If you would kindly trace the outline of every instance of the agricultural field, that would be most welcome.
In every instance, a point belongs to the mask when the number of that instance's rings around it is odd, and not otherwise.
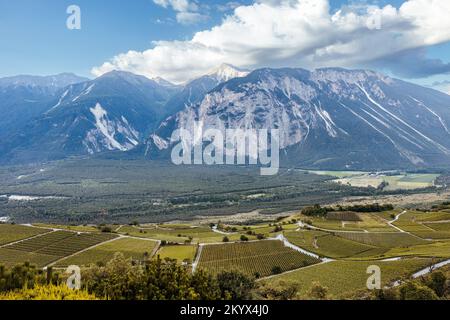
[[[407,233],[399,233],[401,232],[393,233],[361,233],[339,232],[335,234],[342,238],[350,240],[356,242],[374,246],[386,248],[401,247],[408,247],[416,245],[423,244],[427,243],[427,241],[414,236]]]
[[[427,188],[434,186],[434,182],[439,175],[437,174],[407,174],[391,176],[370,174],[362,174],[338,179],[333,181],[340,184],[356,187],[369,187],[378,188],[383,183],[388,185],[383,189],[388,190],[410,190]]]
[[[151,226],[143,226],[139,227],[135,226],[123,226],[119,231],[121,234],[139,237],[162,240],[174,243],[183,244],[187,242],[192,243],[218,243],[223,241],[224,234],[213,232],[209,226],[188,226],[156,225]],[[238,241],[241,235],[238,233],[227,235],[230,241]],[[257,238],[253,236],[248,236],[251,241]]]
[[[350,221],[354,222],[358,221],[362,221],[362,220],[359,214],[355,212],[347,211],[337,211],[335,212],[328,212],[325,218],[328,220],[337,221],[345,221],[350,222]]]
[[[52,224],[36,223],[32,225],[40,228],[57,229],[72,231],[75,232],[101,232],[100,229],[94,226],[80,226],[64,225]]]
[[[403,210],[399,209],[393,209],[395,210],[379,212],[373,214],[383,219],[387,222],[389,222],[396,218],[395,217],[403,212]]]
[[[450,240],[450,232],[446,231],[436,231],[432,230],[434,231],[420,231],[414,232],[415,235],[424,239],[431,240]]]
[[[432,239],[436,240],[443,239],[450,239],[450,224],[447,219],[448,218],[447,214],[434,212],[430,213],[426,213],[418,211],[408,211],[399,217],[398,221],[394,222],[394,225],[407,232],[409,232],[421,238],[426,239]],[[441,224],[439,219],[444,219]]]
[[[26,226],[6,224],[0,224],[0,246],[10,243],[28,238],[49,232],[51,230],[34,228]]]
[[[310,221],[314,227],[328,230],[343,231],[359,231],[382,232],[396,232],[397,230],[388,225],[387,221],[381,217],[374,213],[359,213],[357,214],[361,221],[347,221],[331,220],[324,217],[316,217],[305,219]]]
[[[117,236],[110,234],[81,234],[65,231],[56,231],[33,238],[2,247],[0,250],[0,262],[6,265],[15,265],[21,263],[33,261],[37,266],[42,267],[77,252],[98,244],[112,239]]]
[[[277,272],[283,272],[311,265],[321,261],[303,254],[286,247],[279,241],[257,241],[259,242],[239,243],[235,243],[220,245],[205,245],[202,249],[198,268],[207,270],[213,273],[218,273],[224,270],[237,270],[249,275],[268,276]]]
[[[177,260],[180,263],[184,262],[193,263],[197,249],[197,246],[191,245],[177,245],[175,246],[162,246],[155,255],[155,257],[158,256],[162,259],[168,258]]]
[[[150,257],[157,247],[158,243],[150,240],[143,240],[132,238],[119,238],[119,239],[103,244],[60,261],[56,265],[56,267],[66,267],[72,265],[76,265],[83,266],[91,264],[97,264],[101,263],[103,264],[111,260],[116,253],[122,253],[126,258],[130,258],[134,260],[143,260],[145,253]]]
[[[372,265],[378,265],[381,269],[381,275],[382,285],[387,285],[397,280],[408,276],[417,271],[427,267],[432,263],[432,259],[423,259],[415,258],[396,261],[336,261],[312,266],[274,277],[267,280],[263,280],[263,283],[275,288],[289,284],[294,284],[299,288],[298,299],[306,298],[314,282],[318,282],[321,285],[328,288],[330,294],[335,298],[350,298],[356,291],[367,289],[366,285],[368,277],[367,268]]]
[[[286,218],[276,222],[272,223],[260,223],[253,225],[227,225],[222,231],[232,232],[226,236],[232,241],[239,241],[240,236],[244,235],[250,239],[248,240],[256,240],[258,235],[261,235],[265,238],[275,238],[284,231],[292,231],[298,229],[298,224],[291,221]],[[235,231],[233,233],[230,229]]]
[[[450,213],[446,212],[439,211],[437,212],[428,212],[425,214],[415,215],[415,221],[418,222],[435,222],[450,221]]]
[[[413,246],[406,248],[393,248],[386,252],[385,255],[387,257],[397,257],[401,256],[410,257],[420,257],[443,258],[450,258],[450,241],[439,241],[435,242],[429,242],[428,244]]]
[[[368,265],[379,265],[382,270],[382,281],[386,285],[397,279],[406,276],[433,263],[450,258],[450,239],[443,237],[450,233],[449,213],[440,211],[424,212],[397,208],[394,210],[380,213],[334,212],[326,216],[304,216],[297,211],[285,216],[273,217],[273,221],[253,220],[247,223],[238,221],[220,222],[220,231],[212,229],[210,224],[199,221],[195,223],[188,222],[122,225],[107,225],[114,233],[99,232],[100,228],[94,225],[67,226],[63,224],[38,224],[34,227],[0,224],[0,238],[4,245],[0,247],[0,263],[8,266],[29,262],[41,268],[50,265],[61,269],[71,265],[86,266],[92,264],[105,264],[113,258],[117,251],[134,260],[165,258],[175,259],[180,263],[187,263],[194,270],[205,269],[213,274],[233,270],[259,279],[261,283],[275,288],[294,283],[300,288],[298,298],[305,298],[313,282],[317,281],[328,289],[335,298],[348,297],[365,288],[368,276],[366,272]],[[388,224],[395,218],[394,225],[406,231],[401,232]],[[263,234],[267,240],[257,240],[256,234]],[[241,235],[245,235],[252,241],[244,241]],[[228,244],[222,241],[225,235],[229,240]]]
[[[376,188],[383,183],[388,183],[384,190],[410,190],[426,188],[434,186],[436,179],[441,175],[437,174],[427,174],[405,173],[374,173],[358,171],[308,171],[311,173],[334,177],[338,178],[332,181],[342,185],[349,185],[355,187],[362,187],[364,188],[369,187]]]
[[[378,247],[352,241],[328,233],[317,231],[309,231],[303,230],[301,231],[296,231],[286,232],[285,235],[290,242],[300,247],[324,257],[337,259],[338,258],[347,258],[355,256],[366,256],[377,255],[385,251]]]
[[[0,264],[5,266],[10,267],[27,262],[38,267],[43,267],[59,258],[53,255],[50,255],[32,252],[28,252],[6,249],[8,248],[0,248]]]
[[[331,170],[327,171],[316,170],[312,170],[307,172],[319,175],[322,175],[340,178],[344,178],[349,177],[362,175],[369,174],[369,172],[359,171],[335,171]]]
[[[347,185],[355,187],[367,187],[378,188],[381,184],[385,184],[384,190],[388,191],[401,190],[410,190],[427,188],[435,185],[435,181],[439,176],[439,174],[422,174],[398,173],[394,175],[383,173],[352,172],[326,172],[314,171],[314,173],[334,176],[339,178],[333,181],[342,185]]]
[[[445,232],[450,231],[450,222],[444,222],[440,223],[436,222],[437,223],[424,223],[424,225],[436,231],[441,231]]]
[[[157,229],[154,227],[146,227],[128,226],[128,225],[120,228],[118,232],[121,234],[128,236],[141,237],[139,238],[157,239],[177,243],[183,243],[189,240],[187,237],[183,237],[173,233],[166,230]]]

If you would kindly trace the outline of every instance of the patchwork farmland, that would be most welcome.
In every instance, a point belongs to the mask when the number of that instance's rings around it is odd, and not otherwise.
[[[355,212],[343,210],[324,216],[305,216],[299,212],[270,222],[236,223],[192,223],[132,225],[102,226],[71,226],[44,224],[30,226],[24,225],[0,224],[0,263],[9,267],[27,262],[40,268],[50,266],[63,269],[70,265],[78,265],[84,268],[94,265],[105,265],[118,253],[137,262],[159,258],[176,260],[191,273],[201,269],[215,275],[225,271],[237,271],[257,280],[264,286],[278,287],[282,284],[295,284],[300,286],[300,298],[315,280],[327,287],[335,297],[344,297],[363,289],[367,278],[366,269],[368,265],[379,265],[383,271],[383,282],[387,285],[430,265],[450,258],[450,228],[448,208],[425,212],[398,208],[392,211],[374,212]]]

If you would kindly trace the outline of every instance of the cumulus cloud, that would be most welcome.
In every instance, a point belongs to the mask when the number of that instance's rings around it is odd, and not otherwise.
[[[203,74],[212,68],[224,62],[245,68],[291,66],[310,68],[329,66],[351,67],[376,65],[384,62],[397,74],[409,75],[404,70],[411,66],[406,62],[402,65],[394,62],[396,57],[402,57],[410,61],[422,61],[410,75],[425,75],[445,71],[448,65],[440,61],[426,59],[421,50],[426,47],[450,41],[450,1],[436,0],[408,0],[399,7],[388,5],[383,7],[368,5],[355,7],[346,6],[333,13],[328,0],[260,0],[251,5],[237,7],[232,14],[225,17],[221,24],[210,29],[198,32],[189,41],[164,41],[154,42],[153,48],[142,52],[132,51],[118,55],[102,65],[93,69],[93,74],[97,76],[114,69],[125,70],[152,77],[159,76],[175,82],[180,83]],[[190,6],[188,0],[153,0],[163,6],[171,6],[176,10]]]

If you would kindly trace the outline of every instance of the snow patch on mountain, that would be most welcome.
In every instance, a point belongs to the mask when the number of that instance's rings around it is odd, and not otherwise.
[[[158,136],[154,134],[149,137],[152,139],[154,143],[157,147],[160,150],[164,150],[168,148],[169,147],[169,143],[165,140]]]
[[[410,98],[412,99],[416,102],[421,106],[427,110],[434,116],[438,119],[442,126],[449,135],[450,133],[449,129],[448,127],[444,120],[443,120],[441,116],[440,116],[435,112],[427,106],[421,101],[418,100],[413,97]]]
[[[85,96],[89,94],[91,92],[95,85],[95,83],[93,83],[88,86],[88,87],[72,100],[72,102],[76,102],[78,100],[83,96]]]
[[[69,91],[70,90],[65,90],[61,97],[60,98],[57,104],[52,107],[48,112],[49,112],[59,107],[62,103],[65,97],[68,95]]]
[[[361,85],[357,83],[356,85],[361,89],[369,101],[373,104],[378,107],[393,118],[394,119],[401,123],[416,133],[421,137],[429,142],[439,149],[444,153],[448,155],[450,155],[450,150],[440,144],[413,127],[405,121],[400,118],[392,113],[382,106],[372,98],[362,85]]]
[[[132,149],[139,144],[139,134],[135,129],[131,127],[126,118],[122,116],[118,119],[113,120],[109,119],[107,111],[102,107],[100,103],[97,103],[94,108],[90,108],[90,111],[93,115],[95,119],[95,129],[88,131],[83,143],[87,150],[91,154],[105,150],[103,149],[112,150],[127,151]]]
[[[399,145],[400,144],[396,143],[392,137],[382,130],[378,128],[364,117],[354,111],[350,108],[344,104],[341,103],[341,105],[355,116],[364,122],[371,128],[377,132],[382,135],[398,150],[400,154],[414,164],[417,165],[424,163],[423,159],[415,155]]]
[[[337,137],[336,126],[336,125],[331,118],[328,112],[324,110],[316,105],[314,105],[316,113],[317,113],[324,122],[326,127],[326,129],[329,135],[334,138]]]
[[[243,70],[229,64],[223,64],[218,67],[219,68],[214,69],[206,75],[216,78],[218,82],[225,82],[235,78],[238,78],[247,76],[250,72],[247,70]]]

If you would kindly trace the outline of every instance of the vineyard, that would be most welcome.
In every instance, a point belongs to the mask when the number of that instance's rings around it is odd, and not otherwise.
[[[19,242],[3,247],[0,251],[0,262],[7,265],[13,265],[27,261],[35,264],[40,267],[44,266],[52,262],[108,240],[114,239],[115,235],[107,234],[79,234],[71,232],[61,231],[55,231],[41,236]]]
[[[140,227],[130,226],[122,226],[119,231],[121,234],[152,239],[157,239],[180,244],[184,244],[185,242],[200,243],[216,243],[222,241],[223,235],[213,232],[209,226],[199,226],[169,225],[154,225],[150,226],[144,226]],[[240,239],[240,234],[234,234],[229,236],[231,241],[236,241]],[[250,240],[256,239],[256,237],[249,236]]]
[[[439,241],[437,242],[430,242],[424,245],[413,246],[409,248],[393,248],[388,251],[385,255],[387,257],[396,257],[400,256],[411,257],[422,257],[443,258],[447,259],[450,258],[450,241]]]
[[[365,244],[388,248],[397,247],[405,247],[422,244],[426,243],[426,241],[411,235],[407,233],[357,233],[344,232],[340,233],[335,233],[340,237],[357,242]]]
[[[334,212],[328,212],[326,216],[327,221],[328,220],[347,221],[362,221],[358,214],[359,213],[348,211],[338,211]]]
[[[260,242],[241,243],[237,243],[222,245],[204,245],[199,264],[199,269],[205,269],[213,273],[218,273],[222,271],[236,270],[252,276],[256,275],[263,276],[268,276],[275,273],[283,272],[311,265],[321,261],[283,246],[282,242],[276,241],[258,241]]]
[[[175,246],[164,246],[160,248],[160,249],[155,256],[159,256],[162,259],[168,258],[177,260],[180,263],[185,262],[183,261],[192,262],[194,259],[194,257],[196,253],[197,247],[192,245],[179,245]]]
[[[41,228],[56,229],[60,229],[75,232],[100,232],[102,231],[98,228],[94,226],[83,226],[85,225],[79,226],[66,225],[54,224],[36,223],[32,225]]]
[[[59,258],[52,255],[48,255],[29,252],[22,252],[14,250],[4,249],[6,248],[0,248],[0,264],[8,267],[12,267],[19,264],[26,262],[39,267],[42,267],[53,261],[57,260]]]
[[[439,231],[450,232],[450,222],[445,222],[441,223],[426,223],[425,225],[430,228],[436,231]]]
[[[327,215],[327,217],[316,217],[310,218],[313,226],[329,230],[344,231],[358,231],[381,232],[396,232],[396,230],[389,225],[388,226],[387,220],[383,218],[381,214],[375,213],[358,213],[357,215],[360,220],[352,220],[351,213],[344,213],[344,216],[340,217],[348,219],[349,220],[329,219]],[[347,218],[345,215],[349,215]]]
[[[100,226],[72,226],[40,225],[36,227],[6,224],[0,224],[0,263],[9,267],[26,262],[41,268],[49,265],[58,268],[65,268],[70,265],[88,266],[94,264],[106,264],[118,251],[135,262],[142,259],[170,258],[186,265],[189,270],[206,270],[214,275],[224,271],[236,271],[258,279],[261,283],[276,287],[291,283],[300,287],[299,296],[306,295],[313,281],[318,281],[336,297],[345,297],[356,290],[364,290],[367,278],[367,267],[371,265],[381,266],[383,274],[382,282],[386,284],[403,276],[409,275],[432,262],[450,258],[450,224],[447,212],[423,212],[398,210],[385,213],[356,213],[362,221],[351,221],[354,217],[352,212],[336,212],[334,216],[320,217],[308,217],[313,227],[326,226],[323,230],[296,223],[305,219],[302,215],[284,217],[270,223],[257,221],[252,224],[232,222],[228,225],[222,222],[221,231],[226,233],[215,232],[208,223],[186,224],[108,225],[113,233],[105,233]],[[394,213],[400,217],[393,223],[404,231],[393,228],[388,221],[392,220]],[[302,249],[326,259],[321,260],[302,253]],[[289,243],[271,239],[282,234]],[[93,232],[75,232],[83,230]]]
[[[92,264],[105,263],[113,259],[114,255],[119,252],[123,254],[127,258],[131,258],[135,260],[143,259],[145,252],[150,256],[157,246],[157,242],[153,241],[130,238],[124,238],[103,244],[65,259],[57,263],[56,267],[66,267],[72,265],[77,265],[82,266]]]
[[[0,224],[0,245],[6,245],[6,244],[32,237],[37,235],[45,233],[50,231],[50,230],[34,228],[25,226],[18,225],[4,224]]]
[[[263,281],[273,287],[289,284],[296,284],[300,290],[298,299],[307,297],[308,292],[315,281],[328,288],[330,294],[335,298],[348,298],[354,292],[367,289],[367,267],[375,264],[381,268],[382,276],[381,280],[383,286],[401,278],[407,276],[416,271],[426,267],[432,263],[432,259],[421,259],[416,258],[397,261],[381,262],[383,261],[335,261],[298,270]]]
[[[381,249],[371,245],[364,244],[338,237],[328,233],[317,231],[293,231],[291,232],[286,232],[285,235],[291,243],[323,256],[331,258],[344,258],[351,257],[356,255],[361,256],[367,256],[379,254],[383,252]]]
[[[409,211],[402,215],[399,220],[393,224],[398,227],[407,232],[409,232],[419,237],[426,239],[450,239],[450,224],[447,219],[449,218],[448,213],[444,212],[423,213],[418,211]]]

